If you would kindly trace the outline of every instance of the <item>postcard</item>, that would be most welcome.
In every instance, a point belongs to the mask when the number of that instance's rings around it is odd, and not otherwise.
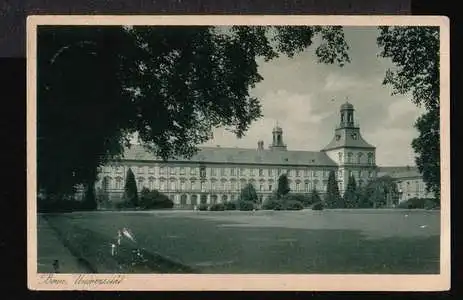
[[[33,290],[198,291],[216,290],[231,291],[441,291],[450,289],[450,252],[449,19],[441,16],[225,16],[215,15],[163,16],[41,15],[27,18],[27,74],[28,287]]]

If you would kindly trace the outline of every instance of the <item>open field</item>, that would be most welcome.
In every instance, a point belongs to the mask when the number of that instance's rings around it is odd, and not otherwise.
[[[177,272],[184,273],[317,273],[332,274],[336,273],[403,274],[431,274],[439,272],[439,246],[440,222],[439,211],[375,210],[328,210],[320,211],[304,210],[300,211],[262,211],[252,212],[230,211],[220,212],[184,211],[128,212],[88,212],[48,215],[44,216],[59,238],[73,254],[88,265],[88,272],[161,273]],[[117,230],[125,227],[130,228],[137,242],[122,244],[119,255],[111,256],[110,243],[115,241]],[[145,260],[130,264],[133,248],[142,249]],[[46,239],[42,240],[39,227],[39,258],[47,255]],[[75,272],[67,270],[63,268],[61,272]]]

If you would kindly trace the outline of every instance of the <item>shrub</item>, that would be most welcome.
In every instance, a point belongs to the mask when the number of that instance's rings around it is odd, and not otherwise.
[[[226,202],[224,205],[225,210],[236,210],[237,208],[237,203],[235,202]]]
[[[222,203],[218,203],[211,205],[210,208],[211,211],[224,211],[225,209],[225,205]]]
[[[312,206],[312,210],[323,210],[324,208],[324,206],[322,202],[316,202],[318,203],[314,203]]]
[[[302,210],[304,207],[302,203],[302,202],[295,200],[288,200],[285,204],[285,206],[284,206],[286,210]]]
[[[202,211],[206,211],[210,209],[209,208],[207,204],[206,203],[202,203],[198,206],[198,210]]]
[[[154,209],[161,209],[172,208],[174,204],[172,200],[171,200],[164,194],[156,190],[151,191],[145,188],[141,191],[140,201],[139,202],[140,208],[147,210]]]
[[[281,210],[281,206],[282,206],[280,201],[274,198],[269,198],[263,203],[262,208],[266,210],[275,210],[279,206]]]
[[[407,200],[402,202],[397,206],[398,208],[407,209],[432,209],[437,207],[437,203],[434,199],[426,198],[411,198]]]
[[[239,204],[239,210],[244,211],[250,211],[254,209],[255,209],[254,204],[253,202],[249,201],[240,201]]]

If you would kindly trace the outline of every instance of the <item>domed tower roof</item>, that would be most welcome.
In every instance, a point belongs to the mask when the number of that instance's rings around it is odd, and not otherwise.
[[[352,104],[347,101],[345,103],[341,105],[341,110],[353,110],[354,108]]]
[[[273,132],[282,132],[282,128],[278,126],[276,126],[273,128]]]

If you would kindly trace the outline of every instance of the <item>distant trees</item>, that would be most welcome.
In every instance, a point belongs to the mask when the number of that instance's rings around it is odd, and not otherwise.
[[[325,196],[325,203],[328,208],[343,208],[344,204],[342,199],[340,195],[339,189],[337,181],[335,177],[335,172],[331,170],[329,173],[329,175],[327,184],[327,188]]]
[[[372,180],[364,187],[360,196],[360,202],[358,206],[364,208],[378,208],[391,207],[398,204],[398,192],[397,185],[392,177],[388,176],[382,176]]]

